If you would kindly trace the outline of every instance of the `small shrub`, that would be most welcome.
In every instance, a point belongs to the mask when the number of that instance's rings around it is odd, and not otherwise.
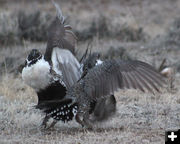
[[[47,39],[47,30],[49,25],[51,21],[51,16],[47,14],[40,13],[40,11],[32,12],[34,13],[27,14],[23,11],[20,11],[18,14],[19,33],[18,33],[21,40],[24,39],[34,41],[46,41]]]

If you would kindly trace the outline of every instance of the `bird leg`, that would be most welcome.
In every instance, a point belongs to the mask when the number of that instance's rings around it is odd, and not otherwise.
[[[76,113],[78,114],[75,116],[76,121],[83,127],[84,127],[84,123],[83,120],[81,120],[80,116],[81,118],[81,114],[80,113]]]
[[[89,118],[89,112],[85,112],[87,113],[84,113],[83,118],[83,122],[86,127],[90,129],[93,129],[93,124],[91,120]]]
[[[46,128],[47,127],[47,123],[50,118],[50,117],[46,115],[43,120],[42,124],[41,125],[42,128]]]
[[[82,100],[81,104],[79,104],[78,111],[75,118],[78,123],[83,127],[85,126],[86,127],[92,129],[93,127],[92,121],[89,119],[90,102],[90,100],[85,100],[85,102],[83,98],[83,102]]]
[[[53,121],[51,124],[47,129],[50,129],[54,127],[57,122],[58,121],[54,120]]]
[[[78,123],[83,127],[90,128],[88,129],[93,129],[93,125],[91,120],[89,118],[89,113],[88,112],[83,114],[82,113],[78,113],[75,118]],[[80,116],[81,117],[82,115],[83,119],[81,120]]]

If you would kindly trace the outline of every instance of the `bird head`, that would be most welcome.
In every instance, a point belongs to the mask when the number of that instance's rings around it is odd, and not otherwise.
[[[32,49],[28,56],[27,57],[25,64],[27,66],[31,66],[31,65],[36,63],[36,62],[42,58],[42,54],[36,49]]]

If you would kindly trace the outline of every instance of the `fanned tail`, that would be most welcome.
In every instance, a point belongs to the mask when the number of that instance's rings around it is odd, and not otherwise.
[[[77,38],[75,34],[73,33],[72,28],[69,24],[66,23],[66,19],[63,15],[59,5],[52,0],[53,5],[55,6],[56,12],[56,16],[55,18],[50,25],[48,29],[48,39],[47,46],[45,54],[45,60],[49,61],[50,63],[51,59],[51,55],[54,47],[57,47],[63,49],[67,49],[73,53],[74,55],[75,51],[75,47],[77,40]]]
[[[65,17],[63,15],[59,5],[58,4],[53,1],[55,0],[52,0],[52,2],[56,9],[56,12],[57,16],[61,22],[61,24],[64,24],[65,20]]]

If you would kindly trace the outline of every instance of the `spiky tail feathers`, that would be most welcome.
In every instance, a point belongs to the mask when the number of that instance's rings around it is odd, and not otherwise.
[[[78,105],[77,104],[72,102],[72,99],[64,99],[66,100],[54,101],[48,101],[41,103],[36,106],[36,108],[41,110],[45,113],[46,113],[47,116],[51,117],[56,120],[60,120],[64,122],[67,122],[73,119],[73,118],[77,113],[78,109]]]
[[[75,34],[73,33],[72,28],[69,24],[66,24],[66,19],[63,15],[61,10],[58,4],[53,1],[52,2],[55,7],[57,13],[55,18],[50,25],[48,29],[48,37],[47,46],[45,54],[45,60],[50,61],[51,61],[51,55],[54,47],[58,47],[63,49],[67,49],[70,50],[74,55],[75,51],[75,47],[77,40],[77,38]]]
[[[77,41],[77,38],[75,34],[71,31],[72,29],[72,27],[68,24],[66,24],[66,19],[64,15],[63,17],[62,11],[60,7],[57,3],[54,2],[54,0],[52,0],[52,2],[56,9],[56,15],[58,16],[56,16],[62,25],[64,25],[65,33],[65,37],[66,35],[69,39],[71,36],[71,41],[73,37],[75,41],[76,39]]]
[[[64,24],[65,18],[62,13],[62,12],[59,6],[56,2],[53,1],[55,0],[51,0],[56,9],[57,16],[61,22],[63,24]]]

